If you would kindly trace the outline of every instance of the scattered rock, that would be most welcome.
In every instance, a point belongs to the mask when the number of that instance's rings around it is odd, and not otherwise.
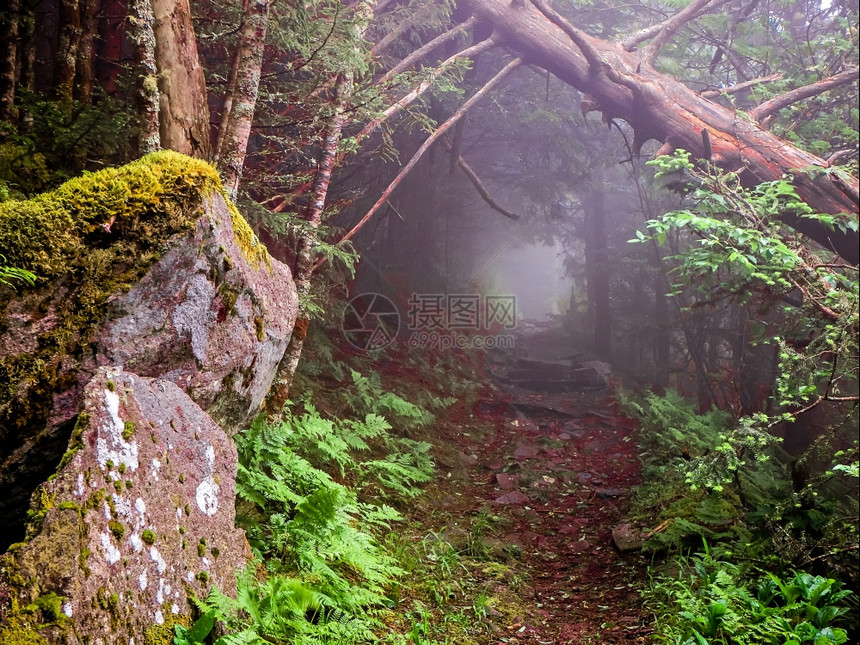
[[[496,498],[494,502],[498,504],[522,504],[530,502],[530,498],[526,495],[518,491],[510,491]]]
[[[519,444],[514,451],[513,455],[515,459],[520,460],[528,459],[536,457],[538,453],[538,450],[532,446],[525,444]]]
[[[644,543],[637,531],[629,523],[621,523],[614,528],[612,532],[612,540],[615,547],[622,553],[639,550]]]
[[[596,488],[595,491],[596,496],[601,499],[608,499],[618,497],[622,495],[622,491],[618,489],[612,488]]]
[[[495,477],[498,485],[503,491],[511,491],[517,489],[519,484],[518,477],[517,475],[513,475],[502,473],[497,473]]]
[[[591,549],[592,545],[586,540],[579,540],[570,544],[570,550],[575,553],[579,553],[587,551]]]

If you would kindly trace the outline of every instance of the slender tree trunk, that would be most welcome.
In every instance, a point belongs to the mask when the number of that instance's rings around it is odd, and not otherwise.
[[[99,36],[96,46],[96,76],[102,88],[109,94],[114,94],[117,90],[116,81],[123,69],[120,65],[123,55],[123,44],[125,40],[125,28],[127,14],[125,0],[101,0],[98,25]]]
[[[158,87],[156,57],[155,59],[156,43],[154,28],[155,20],[151,0],[131,0],[129,5],[130,27],[129,34],[135,49],[135,60],[139,66],[138,79],[138,116],[140,129],[138,147],[141,156],[161,149],[159,113],[160,113],[160,100]]]
[[[588,316],[592,326],[594,352],[600,357],[608,360],[611,356],[612,322],[609,293],[609,268],[606,229],[605,197],[604,186],[589,188],[584,199],[585,215],[585,247],[588,305]]]
[[[230,100],[229,113],[226,106],[216,152],[216,161],[223,178],[225,187],[230,197],[235,199],[241,177],[258,94],[266,35],[270,0],[246,0],[243,12],[243,23],[233,68],[233,86],[227,89]]]
[[[151,0],[154,12],[155,55],[158,72],[158,88],[160,92],[160,137],[162,147],[207,160],[210,153],[210,136],[209,113],[204,75],[200,62],[191,16],[189,0]]]
[[[8,9],[0,14],[0,121],[8,121],[13,118],[15,112],[14,108],[17,62],[18,39],[21,5],[20,0],[9,0]]]
[[[55,69],[54,86],[57,97],[70,106],[73,96],[74,84],[77,56],[81,33],[79,0],[59,0],[59,38]]]
[[[98,5],[97,0],[80,0],[80,8],[81,30],[79,43],[77,51],[76,72],[76,79],[74,87],[74,96],[77,100],[89,102],[92,94],[94,65],[93,55],[94,51],[94,41],[96,29],[96,12]]]
[[[296,263],[294,275],[300,306],[299,316],[286,351],[279,365],[273,385],[268,396],[266,407],[270,416],[280,415],[289,395],[291,384],[301,356],[309,322],[301,303],[309,296],[315,259],[313,253],[317,239],[316,232],[321,222],[327,193],[337,156],[337,150],[340,142],[344,120],[342,96],[346,93],[348,81],[342,76],[337,83],[335,111],[327,123],[324,135],[320,161],[314,181],[311,202],[305,213],[304,219],[308,222],[311,232],[299,238],[296,253]]]
[[[654,377],[655,386],[662,389],[669,384],[669,373],[671,366],[671,325],[669,319],[669,309],[666,295],[667,287],[663,274],[655,274],[654,285],[655,296],[654,309],[655,331],[654,341],[655,379]]]

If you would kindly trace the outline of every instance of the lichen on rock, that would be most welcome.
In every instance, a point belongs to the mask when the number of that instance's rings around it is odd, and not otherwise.
[[[213,583],[228,593],[235,588],[235,572],[251,555],[243,533],[234,526],[236,450],[228,436],[172,381],[151,379],[108,367],[101,368],[84,390],[84,413],[90,416],[80,438],[81,446],[55,478],[41,486],[36,496],[51,500],[30,540],[0,558],[0,638],[15,628],[55,643],[60,636],[69,644],[87,643],[97,636],[105,643],[144,642],[144,635],[161,625],[186,622],[192,611],[189,595],[205,596]],[[122,463],[129,464],[122,476],[133,482],[132,488],[117,492],[113,486]],[[124,439],[122,433],[125,421],[149,430]],[[219,549],[217,559],[189,545],[202,544]],[[113,458],[107,458],[101,446],[113,446]],[[85,472],[90,474],[88,483],[78,478]],[[135,467],[130,466],[129,454],[135,454]],[[201,500],[201,487],[208,492]]]

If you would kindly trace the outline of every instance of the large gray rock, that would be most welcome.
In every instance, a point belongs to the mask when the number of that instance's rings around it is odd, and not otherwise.
[[[288,268],[270,257],[245,222],[213,187],[188,197],[181,165],[174,193],[156,195],[154,203],[101,229],[79,214],[73,247],[79,255],[68,260],[69,270],[37,289],[24,289],[19,295],[0,289],[0,491],[0,549],[21,538],[30,493],[56,469],[82,406],[82,391],[100,366],[119,366],[138,375],[171,380],[230,434],[258,413],[289,340],[297,312],[296,291]],[[167,171],[159,168],[159,162],[194,164],[172,153],[160,153],[137,163],[166,184]],[[74,199],[97,200],[77,186]],[[21,208],[34,207],[28,201]]]
[[[34,642],[108,644],[172,642],[172,624],[190,623],[189,593],[203,598],[213,584],[228,593],[235,590],[235,570],[246,562],[251,553],[243,532],[234,528],[236,451],[229,437],[171,380],[145,378],[109,367],[101,368],[84,390],[83,405],[65,464],[54,478],[34,493],[35,522],[31,526],[32,539],[13,548],[0,562],[0,638],[27,635]]]
[[[175,382],[225,429],[240,427],[259,411],[285,350],[296,318],[298,300],[289,270],[281,263],[267,257],[267,262],[250,261],[238,243],[227,204],[219,194],[204,202],[205,216],[199,219],[192,235],[172,247],[131,290],[110,299],[107,322],[98,329],[93,340],[96,361],[101,365],[119,365],[139,375],[166,378]]]

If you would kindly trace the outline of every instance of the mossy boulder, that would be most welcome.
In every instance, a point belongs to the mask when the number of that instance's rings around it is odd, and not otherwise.
[[[166,378],[176,383],[222,427],[233,432],[258,412],[287,344],[296,317],[297,299],[289,270],[270,257],[243,218],[225,198],[216,171],[207,163],[172,152],[159,152],[123,167],[84,175],[32,200],[0,203],[0,252],[8,265],[29,270],[39,276],[36,286],[0,287],[0,486],[4,491],[0,513],[6,520],[0,528],[0,548],[21,538],[28,501],[32,491],[56,469],[69,443],[82,403],[82,390],[100,366],[121,366],[141,376]]]
[[[84,390],[81,416],[85,418],[71,444],[72,454],[57,474],[34,493],[28,539],[0,558],[0,644],[23,633],[31,639],[20,642],[109,643],[144,643],[146,634],[172,623],[188,623],[193,611],[189,596],[205,597],[213,584],[226,593],[235,593],[235,572],[248,561],[251,551],[242,531],[235,528],[235,481],[237,454],[231,439],[171,380],[143,378],[116,368],[100,368]],[[137,430],[130,436],[125,430],[131,425]]]

